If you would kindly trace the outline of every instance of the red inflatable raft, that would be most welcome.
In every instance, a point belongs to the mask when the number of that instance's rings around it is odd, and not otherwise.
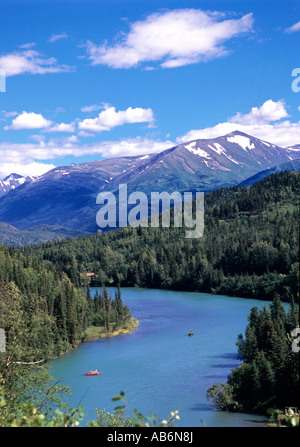
[[[84,375],[92,376],[95,375],[99,375],[102,373],[98,371],[87,371],[89,372],[85,372]]]

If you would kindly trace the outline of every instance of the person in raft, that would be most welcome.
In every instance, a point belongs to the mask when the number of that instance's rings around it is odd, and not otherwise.
[[[194,335],[192,330],[187,334],[190,336]]]

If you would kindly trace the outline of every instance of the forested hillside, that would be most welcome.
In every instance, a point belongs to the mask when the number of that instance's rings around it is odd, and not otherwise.
[[[0,246],[0,327],[6,332],[6,353],[0,353],[0,391],[6,400],[2,409],[3,421],[15,416],[20,403],[36,401],[39,409],[54,398],[57,385],[50,386],[44,368],[36,368],[52,358],[65,352],[80,342],[86,329],[92,326],[103,326],[106,332],[116,329],[130,319],[129,309],[122,303],[120,287],[112,298],[105,288],[92,299],[88,285],[104,286],[113,285],[170,288],[217,293],[273,300],[271,310],[252,310],[244,337],[240,335],[238,341],[239,356],[244,360],[243,366],[234,371],[224,389],[217,386],[210,390],[210,397],[216,401],[221,399],[230,409],[263,409],[267,406],[289,404],[297,388],[297,367],[286,334],[297,325],[295,304],[299,299],[299,173],[292,171],[275,174],[250,187],[224,188],[205,194],[205,229],[203,237],[198,239],[185,239],[185,228],[127,228],[87,237],[52,242],[20,248]],[[282,309],[280,298],[293,304],[288,315]]]
[[[47,225],[41,225],[34,227],[29,228],[25,230],[20,230],[4,222],[0,222],[0,243],[5,244],[3,245],[20,247],[24,245],[34,244],[38,244],[46,241],[50,241],[56,239],[61,239],[65,238],[80,237],[87,235],[87,233],[66,228]]]
[[[112,322],[116,327],[121,325],[121,317],[130,315],[129,310],[122,302],[120,289],[112,298],[105,289],[96,295],[96,300],[92,299],[88,287],[77,287],[64,272],[60,271],[49,261],[40,261],[18,251],[16,248],[0,246],[0,327],[4,329],[8,328],[7,332],[12,338],[11,321],[22,321],[21,326],[17,329],[18,337],[20,328],[24,328],[25,345],[30,349],[24,350],[24,357],[34,361],[42,358],[46,360],[65,352],[79,343],[82,339],[86,328],[91,325],[106,326],[107,332]]]
[[[273,299],[275,292],[279,293],[282,300],[289,301],[292,296],[298,302],[299,238],[299,172],[285,171],[270,176],[250,187],[241,187],[223,188],[205,194],[205,224],[204,237],[197,239],[186,239],[184,228],[126,228],[98,235],[53,242],[25,248],[25,252],[33,256],[38,260],[47,260],[55,263],[55,268],[65,273],[77,287],[88,272],[93,273],[91,285],[108,285],[135,286],[207,292],[265,299]]]
[[[66,352],[80,343],[85,336],[86,330],[94,326],[101,327],[102,333],[108,334],[112,331],[122,328],[131,320],[130,310],[122,302],[120,288],[116,293],[114,297],[110,296],[105,288],[93,300],[87,287],[83,288],[75,286],[64,272],[57,270],[50,261],[41,262],[13,248],[0,245],[0,328],[5,332],[5,349],[0,349],[0,401],[2,395],[5,399],[5,406],[1,406],[0,423],[15,416],[21,402],[34,402],[40,410],[49,402],[55,402],[61,392],[61,387],[56,384],[51,383],[51,378],[44,366],[49,360]]]

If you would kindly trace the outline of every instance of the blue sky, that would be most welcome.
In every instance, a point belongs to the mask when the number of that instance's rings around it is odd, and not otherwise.
[[[53,167],[110,157],[158,152],[178,144],[198,138],[211,138],[223,135],[237,129],[282,146],[289,146],[300,143],[300,3],[295,0],[227,1],[159,0],[0,0],[0,73],[5,74],[5,92],[0,92],[0,179],[12,172],[28,175],[40,175]]]

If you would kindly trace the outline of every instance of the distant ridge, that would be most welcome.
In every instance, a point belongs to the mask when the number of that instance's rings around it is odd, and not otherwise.
[[[28,228],[27,230],[20,230],[16,228],[11,225],[4,222],[0,222],[0,244],[3,243],[4,245],[13,246],[19,247],[24,245],[35,244],[51,241],[57,239],[61,239],[79,237],[88,235],[89,233],[84,232],[62,227],[46,225],[42,225],[35,227]]]
[[[292,160],[286,163],[284,163],[280,165],[274,166],[275,167],[260,172],[242,182],[241,183],[240,185],[248,186],[252,186],[255,183],[272,174],[287,170],[291,170],[300,171],[300,158],[298,159]]]
[[[22,229],[44,224],[70,228],[80,231],[95,233],[98,229],[95,218],[100,206],[95,203],[98,192],[109,191],[117,194],[120,183],[127,183],[128,194],[134,191],[141,191],[149,196],[150,192],[197,191],[205,192],[222,187],[228,187],[240,184],[258,173],[300,157],[300,147],[283,148],[238,131],[217,138],[193,140],[168,149],[156,154],[112,158],[67,166],[57,167],[36,178],[24,182],[0,197],[0,220]]]

